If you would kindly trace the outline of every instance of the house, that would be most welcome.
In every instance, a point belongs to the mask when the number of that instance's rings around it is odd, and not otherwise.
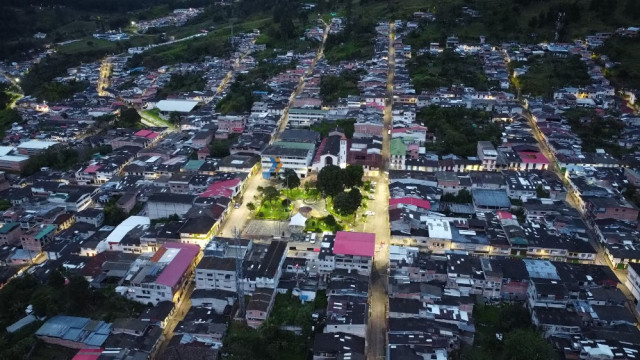
[[[183,194],[176,194],[165,192],[155,193],[150,195],[147,201],[147,216],[151,219],[165,218],[175,214],[182,216],[186,214],[191,208],[196,197],[195,195]]]
[[[207,307],[213,309],[217,314],[222,314],[227,306],[233,306],[237,298],[237,294],[235,292],[216,289],[195,289],[190,297],[192,306],[197,307]]]
[[[288,113],[288,123],[291,127],[296,128],[308,127],[316,123],[325,119],[329,110],[321,110],[301,108],[291,108]]]
[[[330,360],[345,359],[349,357],[353,359],[365,359],[365,339],[360,337],[345,333],[338,333],[321,333],[315,335],[312,351],[313,351],[313,360]]]
[[[507,210],[511,209],[511,203],[507,194],[505,190],[501,189],[472,189],[473,205],[477,211]]]
[[[111,324],[86,318],[77,317],[71,316],[57,315],[50,318],[36,331],[35,336],[39,339],[47,343],[77,349],[98,349],[102,347],[111,331]]]
[[[340,133],[333,133],[322,141],[315,155],[312,166],[312,170],[318,172],[326,166],[335,165],[345,169],[347,163],[347,153],[348,141],[344,135]]]
[[[268,317],[274,305],[276,290],[273,288],[256,288],[252,295],[246,308],[246,315],[247,325],[257,329]]]
[[[341,269],[349,272],[353,271],[365,275],[370,274],[375,248],[375,234],[371,233],[350,232],[340,231],[333,235],[325,235],[322,242],[319,258],[319,272],[324,273],[329,273]]]
[[[160,249],[151,256],[142,256],[135,261],[128,273],[123,284],[129,288],[126,295],[129,299],[146,304],[155,305],[162,301],[169,301],[178,302],[183,295],[183,290],[195,268],[200,256],[200,249],[197,245],[176,243],[165,243]]]
[[[152,325],[158,326],[162,328],[166,326],[168,321],[175,311],[174,303],[171,301],[160,301],[155,305],[147,308],[140,314],[139,319],[146,322],[150,323]]]
[[[639,210],[636,206],[622,197],[618,198],[612,196],[606,197],[592,197],[582,196],[589,217],[594,220],[609,219],[614,219],[624,221],[636,222],[638,219]]]
[[[636,301],[640,301],[640,264],[636,263],[631,263],[628,267],[627,279],[625,282],[626,287],[627,287],[636,300]]]
[[[0,245],[15,245],[20,241],[22,231],[18,222],[9,222],[3,224],[0,228]]]
[[[81,211],[76,214],[76,222],[80,222],[90,224],[98,228],[101,226],[104,221],[104,211],[100,209],[92,208],[88,208]]]
[[[24,249],[29,251],[38,253],[43,250],[43,246],[47,244],[53,240],[57,227],[54,225],[39,224],[41,225],[36,225],[23,232],[20,238],[21,243]]]

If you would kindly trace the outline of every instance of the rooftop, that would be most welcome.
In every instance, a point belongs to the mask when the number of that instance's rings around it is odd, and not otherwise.
[[[375,234],[371,233],[352,232],[340,231],[336,233],[333,251],[336,254],[358,256],[364,256],[373,257],[375,250]]]

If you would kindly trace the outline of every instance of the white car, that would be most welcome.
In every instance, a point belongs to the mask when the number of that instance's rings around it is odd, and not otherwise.
[[[366,211],[365,214],[367,216],[374,216],[375,214],[375,212],[373,211]]]

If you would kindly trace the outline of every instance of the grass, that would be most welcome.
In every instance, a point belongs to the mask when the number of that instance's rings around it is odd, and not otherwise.
[[[154,126],[164,127],[168,127],[170,128],[174,126],[168,122],[161,117],[160,118],[160,113],[158,109],[154,108],[155,109],[145,110],[139,111],[141,117],[145,120],[149,122],[154,124]]]
[[[291,206],[282,206],[282,201],[283,200],[279,199],[272,202],[262,202],[256,213],[256,217],[260,219],[277,220],[286,220],[290,218]]]
[[[282,189],[282,195],[292,201],[299,200],[316,200],[319,198],[320,194],[318,190],[314,188],[311,188],[307,190],[299,187],[292,189]]]

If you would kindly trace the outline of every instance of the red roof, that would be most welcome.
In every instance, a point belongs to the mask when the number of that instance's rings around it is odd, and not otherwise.
[[[523,163],[547,164],[549,164],[549,160],[540,152],[522,151],[517,153],[520,157]]]
[[[507,219],[515,219],[515,216],[509,212],[508,211],[500,210],[501,211],[497,211],[497,214],[498,218],[502,220]]]
[[[199,245],[178,243],[165,243],[162,248],[169,248],[180,249],[173,259],[163,270],[156,280],[157,284],[165,285],[172,288],[176,286],[178,282],[187,270],[198,254],[200,250]]]
[[[353,232],[340,231],[336,233],[333,250],[334,254],[358,256],[366,256],[373,257],[375,249],[375,234],[371,233]]]
[[[98,169],[102,167],[103,166],[98,164],[96,165],[92,165],[87,167],[84,171],[86,173],[95,173]]]
[[[198,196],[202,197],[223,196],[229,198],[233,195],[233,189],[239,185],[242,180],[237,178],[235,179],[225,180],[211,184],[203,193]]]
[[[103,350],[101,349],[82,349],[71,359],[74,360],[97,360],[100,356]]]
[[[152,131],[151,130],[143,129],[141,130],[140,130],[134,134],[136,136],[145,137],[152,133]]]
[[[400,204],[408,205],[412,205],[429,210],[431,209],[431,205],[429,201],[428,200],[420,199],[412,197],[403,197],[401,198],[395,198],[389,199],[389,207],[394,206]]]

